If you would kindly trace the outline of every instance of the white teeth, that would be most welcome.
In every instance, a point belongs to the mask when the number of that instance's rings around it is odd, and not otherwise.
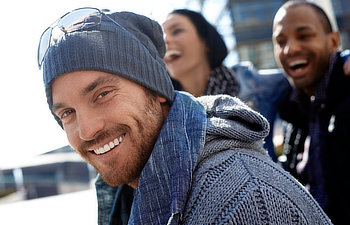
[[[94,153],[97,154],[101,154],[105,153],[109,151],[120,144],[123,140],[124,139],[124,135],[120,137],[115,139],[114,141],[109,142],[109,144],[105,144],[104,146],[94,150]]]
[[[303,59],[304,60],[296,60],[289,63],[290,68],[291,67],[301,64],[307,64],[307,60]]]
[[[101,147],[101,148],[96,149],[94,152],[97,154],[102,154],[104,152],[104,148]]]
[[[181,54],[181,52],[176,50],[169,50],[167,51],[166,52],[166,53],[164,57],[165,60],[169,59],[175,56],[180,56]]]

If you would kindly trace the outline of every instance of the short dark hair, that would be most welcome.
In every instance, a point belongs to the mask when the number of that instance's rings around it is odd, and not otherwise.
[[[291,0],[283,4],[281,8],[283,8],[287,10],[289,8],[300,6],[304,6],[311,7],[316,13],[320,19],[321,22],[323,27],[326,34],[333,32],[333,28],[329,19],[329,18],[325,12],[321,7],[314,3],[306,1],[307,0]]]
[[[209,23],[203,16],[202,14],[191,10],[185,9],[176,9],[169,14],[180,14],[185,16],[189,18],[194,25],[196,29],[198,34],[205,42],[208,49],[207,57],[210,65],[211,69],[213,69],[221,65],[228,53],[227,48],[223,39],[214,26]]]

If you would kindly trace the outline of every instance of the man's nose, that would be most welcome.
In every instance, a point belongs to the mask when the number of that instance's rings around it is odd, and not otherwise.
[[[79,133],[80,138],[85,141],[89,141],[95,139],[100,131],[102,131],[104,127],[104,120],[100,117],[99,116],[94,114],[95,113],[80,112],[82,113],[77,113],[77,117]]]
[[[289,39],[286,44],[283,50],[283,53],[286,55],[290,56],[300,51],[301,49],[300,45],[298,41],[294,39]]]

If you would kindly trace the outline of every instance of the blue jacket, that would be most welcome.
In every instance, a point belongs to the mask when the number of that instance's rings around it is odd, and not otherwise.
[[[273,130],[275,122],[279,117],[279,109],[282,103],[286,100],[291,89],[288,81],[283,74],[282,70],[276,69],[256,71],[252,64],[249,62],[245,62],[237,64],[233,68],[240,87],[239,92],[237,96],[243,101],[247,103],[250,107],[263,115],[267,119],[270,124],[271,129],[269,135],[265,138],[265,142],[264,146],[267,150],[271,158],[276,162],[277,158],[273,142]]]

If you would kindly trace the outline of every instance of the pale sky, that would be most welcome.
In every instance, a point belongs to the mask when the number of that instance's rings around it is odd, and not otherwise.
[[[1,138],[0,157],[0,168],[15,165],[35,155],[68,145],[65,134],[53,118],[47,106],[41,71],[37,68],[37,50],[40,34],[58,18],[67,12],[77,8],[88,6],[115,11],[128,10],[151,17],[159,22],[163,22],[166,16],[172,9],[186,6],[186,0],[68,0],[53,1],[49,0],[12,0],[7,2],[0,15],[1,27],[0,43],[1,71],[0,82],[1,86],[0,93],[1,110],[0,115]],[[191,8],[196,10],[196,5],[191,4]]]

